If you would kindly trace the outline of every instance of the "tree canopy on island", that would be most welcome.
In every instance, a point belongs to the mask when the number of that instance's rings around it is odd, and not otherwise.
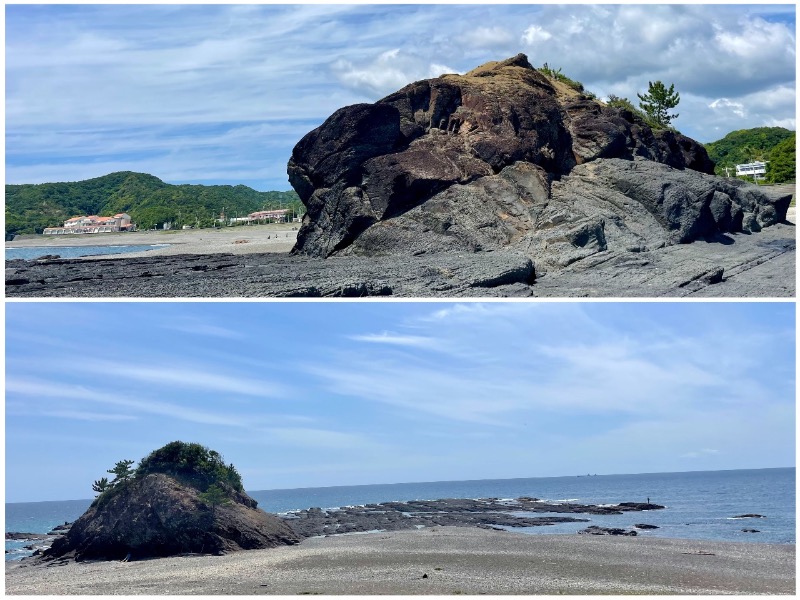
[[[160,473],[168,475],[198,490],[202,501],[215,506],[226,503],[227,490],[243,491],[242,478],[233,464],[226,464],[222,456],[217,452],[199,444],[174,441],[152,452],[140,461],[137,468],[132,468],[134,460],[122,460],[106,472],[115,475],[115,479],[109,482],[106,476],[94,482],[92,488],[98,495],[96,502],[103,502],[125,488],[128,483],[142,478],[152,473]]]
[[[159,227],[165,222],[172,222],[176,228],[185,225],[211,226],[223,210],[227,216],[244,216],[257,210],[285,208],[301,213],[305,211],[295,191],[278,191],[260,192],[243,185],[176,185],[168,184],[149,174],[129,172],[118,172],[96,178],[78,182],[11,185],[5,185],[6,219],[6,234],[41,233],[45,227],[61,226],[66,219],[79,215],[109,216],[123,212],[128,214],[141,230]]]

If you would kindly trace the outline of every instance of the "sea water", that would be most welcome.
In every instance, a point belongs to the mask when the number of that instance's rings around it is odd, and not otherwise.
[[[280,513],[314,507],[329,508],[393,501],[426,500],[449,498],[512,498],[530,496],[549,501],[588,504],[607,504],[649,501],[666,506],[664,510],[624,513],[620,515],[567,515],[589,519],[588,523],[568,523],[549,526],[507,529],[524,534],[573,534],[590,525],[628,528],[641,523],[656,525],[659,529],[640,531],[639,536],[787,544],[795,544],[795,468],[619,475],[590,475],[547,478],[431,482],[253,491],[247,492],[259,502],[259,507],[267,512]],[[45,533],[57,525],[74,520],[84,512],[92,501],[87,499],[61,502],[6,503],[6,531]],[[30,543],[6,541],[6,560],[20,559],[30,553],[21,547]],[[742,514],[760,514],[767,518],[736,519]],[[746,533],[741,529],[757,529],[760,533]]]
[[[31,260],[47,255],[56,255],[64,259],[88,256],[129,253],[147,251],[166,247],[170,244],[153,244],[149,245],[122,245],[100,246],[42,246],[18,248],[5,248],[5,260],[12,260],[16,259]]]

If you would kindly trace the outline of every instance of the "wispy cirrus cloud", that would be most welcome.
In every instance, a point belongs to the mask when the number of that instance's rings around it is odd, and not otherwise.
[[[433,337],[397,334],[385,332],[378,334],[366,334],[349,336],[351,340],[368,343],[423,348],[434,348],[438,346],[438,340]]]
[[[735,340],[721,334],[686,334],[679,336],[655,323],[645,324],[646,337],[633,328],[624,336],[577,305],[543,304],[457,304],[413,320],[414,335],[381,333],[366,336],[375,348],[366,353],[355,347],[323,365],[307,365],[306,370],[337,395],[393,406],[411,420],[430,415],[449,420],[515,428],[523,421],[537,422],[542,415],[615,415],[622,420],[660,418],[698,405],[746,408],[771,401],[770,392],[752,372],[752,352],[729,350],[737,344],[752,349],[768,345],[775,335],[761,339],[756,333]],[[428,347],[430,336],[443,349],[468,349],[443,353],[437,361],[429,361],[417,351]]]
[[[245,417],[235,416],[227,414],[223,411],[207,411],[162,401],[133,398],[117,391],[108,391],[83,385],[74,385],[42,380],[11,377],[6,379],[6,393],[33,398],[39,403],[47,399],[54,399],[60,401],[74,401],[118,408],[127,408],[140,414],[155,415],[188,422],[235,427],[250,427],[253,421]],[[56,416],[63,411],[63,407],[42,406],[41,410],[52,416]]]
[[[166,323],[162,326],[164,329],[202,336],[230,339],[242,339],[246,337],[245,333],[239,330],[211,323],[206,322],[201,319],[193,318],[183,318],[175,321]]]
[[[82,357],[81,361],[55,361],[51,366],[68,371],[76,371],[88,374],[102,373],[105,378],[112,375],[123,380],[133,380],[154,386],[169,386],[181,389],[191,389],[235,395],[262,397],[283,397],[291,393],[291,386],[284,383],[259,379],[247,374],[231,373],[222,373],[212,364],[195,365],[176,361],[172,363],[137,363],[125,361],[115,361]]]

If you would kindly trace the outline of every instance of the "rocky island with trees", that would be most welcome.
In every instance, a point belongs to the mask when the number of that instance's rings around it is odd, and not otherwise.
[[[618,504],[591,505],[566,502],[555,503],[528,496],[512,500],[495,498],[416,500],[322,509],[311,508],[275,515],[259,510],[256,501],[244,491],[240,475],[232,464],[226,464],[219,453],[199,444],[174,441],[150,453],[134,468],[134,460],[119,460],[108,472],[114,478],[102,477],[91,485],[97,495],[88,510],[73,523],[61,526],[46,536],[39,536],[39,542],[54,535],[49,547],[37,550],[26,562],[46,564],[93,560],[137,561],[142,559],[195,554],[219,555],[241,550],[263,549],[296,544],[309,537],[385,531],[415,530],[435,526],[475,527],[496,530],[589,522],[588,515],[620,515],[630,512],[661,510],[664,506],[648,502],[622,502]],[[593,526],[580,531],[589,534],[636,536],[637,531]],[[32,539],[36,534],[11,532],[6,539]],[[645,524],[635,529],[657,528]]]
[[[120,461],[109,472],[114,475],[114,479],[101,478],[92,485],[98,495],[88,510],[72,524],[64,536],[57,538],[50,548],[40,554],[39,560],[130,560],[193,553],[216,554],[245,549],[267,548],[298,543],[301,539],[284,521],[257,508],[257,502],[244,492],[240,475],[232,464],[226,464],[220,454],[199,444],[174,441],[149,454],[133,469],[133,460]]]

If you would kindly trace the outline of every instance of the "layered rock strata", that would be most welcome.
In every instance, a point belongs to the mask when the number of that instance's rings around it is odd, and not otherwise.
[[[289,180],[308,209],[293,252],[317,257],[409,255],[448,251],[479,253],[491,250],[507,250],[532,259],[537,276],[601,253],[639,253],[731,232],[754,232],[784,220],[791,195],[770,196],[743,181],[713,177],[713,165],[702,145],[672,130],[653,130],[631,112],[607,106],[539,73],[522,54],[501,62],[487,64],[464,75],[448,75],[411,84],[373,104],[360,104],[340,109],[296,145],[288,165]]]

